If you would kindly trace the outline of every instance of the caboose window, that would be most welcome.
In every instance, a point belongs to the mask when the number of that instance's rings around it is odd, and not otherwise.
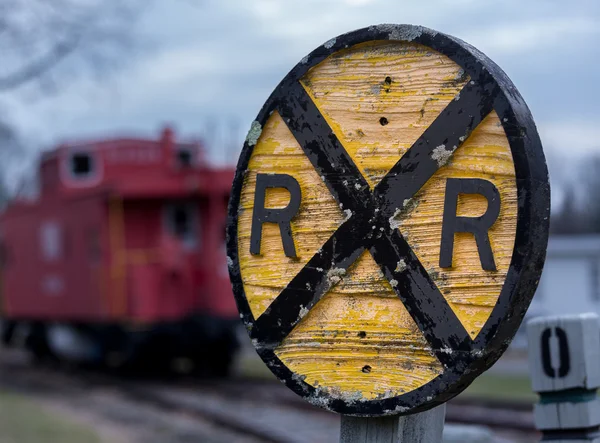
[[[197,162],[197,158],[198,154],[197,147],[192,145],[177,145],[174,154],[176,162],[177,167],[181,169],[192,168]]]
[[[173,220],[174,230],[176,235],[183,238],[190,235],[191,231],[191,224],[190,215],[184,206],[176,206],[173,210]]]
[[[182,167],[191,167],[193,158],[192,153],[187,149],[180,149],[177,154],[179,165]]]
[[[74,153],[71,158],[71,171],[74,177],[85,177],[89,175],[93,172],[93,161],[92,157],[89,153],[82,152],[78,153]]]
[[[197,235],[196,237],[198,219],[196,213],[197,208],[195,205],[187,203],[173,203],[168,205],[167,205],[165,213],[166,217],[166,228],[169,233],[182,241],[187,247],[195,247],[197,243]]]
[[[60,259],[63,253],[63,244],[62,231],[60,226],[58,223],[51,221],[45,221],[40,226],[40,238],[39,238],[42,256],[45,261],[52,261]]]

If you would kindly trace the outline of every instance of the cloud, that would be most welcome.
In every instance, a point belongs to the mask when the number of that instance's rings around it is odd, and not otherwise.
[[[565,16],[550,19],[524,20],[517,22],[513,21],[479,29],[466,33],[464,39],[486,48],[487,50],[510,53],[525,53],[548,48],[558,44],[574,44],[574,41],[600,35],[600,29],[597,18],[580,16],[576,17]]]
[[[600,126],[597,121],[556,121],[552,122],[545,122],[539,125],[538,130],[544,146],[563,154],[568,154],[575,151],[581,154],[600,154]]]
[[[476,0],[385,1],[381,0],[305,0],[298,2],[275,0],[203,0],[192,6],[185,2],[155,2],[152,10],[141,23],[140,35],[153,46],[137,56],[111,82],[97,83],[84,79],[75,80],[53,100],[34,104],[14,101],[14,118],[23,130],[48,140],[89,134],[100,135],[118,130],[144,132],[153,136],[164,120],[174,121],[185,133],[203,133],[209,115],[216,120],[235,117],[246,130],[274,87],[299,60],[319,45],[339,34],[373,24],[393,22],[419,24],[460,37],[482,50],[498,63],[512,78],[534,113],[544,144],[549,149],[572,149],[576,152],[587,152],[594,149],[592,140],[599,140],[595,125],[600,118],[600,113],[595,104],[599,89],[595,72],[598,66],[597,32],[595,24],[600,16],[595,0],[571,0],[567,9],[565,1],[549,0],[530,2],[508,0],[493,4]]]

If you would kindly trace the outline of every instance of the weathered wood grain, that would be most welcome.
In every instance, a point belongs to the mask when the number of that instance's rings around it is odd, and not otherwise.
[[[450,59],[431,49],[415,43],[403,43],[383,41],[375,41],[354,46],[334,54],[310,70],[302,81],[305,88],[342,144],[372,187],[384,176],[456,95],[469,79],[462,69]]]
[[[360,417],[342,416],[341,423],[340,443],[442,443],[446,406],[444,404],[433,409],[421,413],[400,417],[395,416],[383,417],[372,417],[366,418]]]
[[[450,162],[433,176],[395,221],[471,336],[475,337],[487,319],[497,299],[509,265],[514,239],[516,215],[516,186],[510,148],[497,116],[492,112],[455,153]],[[345,398],[370,399],[393,397],[425,385],[444,371],[429,345],[369,253],[365,252],[357,262],[335,280],[332,288],[302,320],[275,351],[280,360],[309,385],[335,393],[343,393]],[[418,44],[385,41],[362,44],[334,54],[310,70],[302,80],[302,84],[371,187],[375,186],[469,80],[460,67],[443,55]],[[273,112],[259,136],[246,173],[239,207],[238,238],[239,263],[246,297],[255,318],[261,314],[347,217],[332,196],[279,115]],[[496,272],[482,271],[473,235],[456,234],[453,269],[439,269],[439,257],[445,181],[449,177],[482,178],[492,181],[502,193],[501,215],[490,232],[492,247],[498,268]],[[298,257],[293,259],[285,257],[277,224],[263,225],[262,254],[252,256],[249,250],[255,182],[258,173],[286,173],[297,179],[302,189],[301,209],[291,224]],[[457,215],[478,216],[486,210],[486,199],[476,196],[460,196]],[[290,198],[286,190],[280,189],[267,192],[266,207],[285,207]]]
[[[279,358],[291,369],[305,379],[309,384],[352,395],[359,399],[368,399],[393,397],[420,387],[439,375],[443,369],[440,363],[433,355],[427,342],[369,253],[365,252],[348,271],[341,282],[332,289],[309,313],[283,342],[276,352]]]
[[[463,145],[456,150],[446,166],[442,167],[411,200],[406,206],[406,211],[398,215],[396,221],[401,231],[472,338],[476,337],[488,318],[498,299],[510,265],[516,235],[517,203],[515,171],[509,144],[496,112],[492,112],[473,132]],[[439,261],[445,191],[447,178],[481,178],[493,183],[501,194],[500,215],[490,230],[489,235],[497,271],[483,271],[474,235],[467,233],[455,233],[454,243],[453,266],[449,268],[440,268]],[[473,217],[481,215],[486,211],[487,202],[483,196],[472,194],[459,196],[456,215]]]
[[[244,290],[254,316],[258,317],[325,242],[344,220],[345,215],[281,118],[278,113],[273,113],[265,126],[254,150],[244,181],[244,185],[240,202],[238,228],[240,266],[244,284]],[[257,172],[264,173],[282,173],[291,175],[299,182],[302,192],[301,206],[298,215],[290,222],[298,258],[290,258],[285,255],[278,225],[266,222],[263,226],[261,255],[250,255],[250,237]],[[268,189],[264,206],[270,208],[285,207],[289,201],[289,193],[282,189]]]

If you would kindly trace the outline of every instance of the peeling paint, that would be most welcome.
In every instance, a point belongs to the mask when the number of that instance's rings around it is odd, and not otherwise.
[[[257,121],[256,120],[252,122],[251,127],[247,135],[246,140],[249,146],[255,146],[262,132],[262,128],[261,124]]]
[[[393,289],[394,288],[398,286],[398,281],[394,279],[390,280],[389,282]]]
[[[309,310],[309,309],[303,306],[301,306],[299,312],[299,319],[303,318],[304,316],[308,314]]]
[[[320,396],[316,393],[315,395],[307,397],[307,401],[311,404],[315,406],[320,407],[327,409],[329,409],[329,407],[330,399]]]
[[[433,151],[431,157],[433,160],[437,161],[439,167],[444,166],[449,160],[456,147],[450,148],[452,149],[447,150],[445,145],[443,144],[436,147]]]
[[[300,63],[302,64],[306,64],[308,62],[309,58],[309,56],[307,55],[301,59]]]
[[[319,386],[316,390],[315,394],[312,398],[320,403],[326,400],[328,404],[330,400],[327,400],[323,398],[324,395],[336,400],[342,400],[351,405],[365,400],[362,392],[354,390],[352,391],[343,391],[337,388],[333,387],[327,387]],[[312,403],[311,399],[308,401]]]
[[[396,220],[396,217],[402,212],[400,208],[397,208],[393,215],[389,218],[389,224],[392,229],[398,229],[400,225],[401,222],[398,220]]]
[[[336,284],[340,282],[341,281],[341,277],[345,275],[346,274],[346,270],[342,268],[334,268],[330,270],[329,270],[327,274],[328,281],[332,284]]]
[[[334,44],[335,44],[337,39],[335,38],[333,38],[329,40],[324,44],[324,47],[328,49],[332,48]]]
[[[232,257],[227,256],[227,264],[229,268],[230,266],[230,268],[234,266],[234,263],[232,259],[230,258]]]
[[[306,375],[300,375],[296,373],[295,372],[292,376],[292,379],[297,382],[304,382],[306,379]]]
[[[423,34],[424,28],[419,26],[411,26],[388,24],[385,24],[377,26],[377,30],[388,33],[388,38],[391,40],[397,40],[412,41],[417,38],[418,38]]]
[[[351,218],[353,214],[351,210],[349,209],[344,210],[344,212],[346,215],[346,216],[343,221],[343,223],[347,221]]]
[[[397,262],[397,265],[395,269],[395,272],[402,272],[406,270],[408,268],[404,259],[402,259]]]

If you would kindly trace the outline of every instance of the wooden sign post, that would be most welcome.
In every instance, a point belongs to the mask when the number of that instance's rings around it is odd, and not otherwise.
[[[534,293],[543,265],[548,234],[549,182],[542,147],[528,108],[507,76],[483,54],[458,39],[422,27],[406,25],[377,25],[333,38],[302,59],[278,85],[252,123],[239,160],[231,194],[227,232],[229,270],[239,311],[257,352],[273,373],[300,397],[327,410],[354,417],[406,416],[436,408],[463,390],[502,355],[516,331]],[[359,423],[348,417],[343,424]]]
[[[543,432],[543,441],[564,442],[600,442],[600,400],[597,395],[597,390],[600,385],[600,320],[598,315],[587,314],[551,317],[539,317],[528,322],[529,361],[532,389],[540,395],[540,401],[535,405],[534,416],[536,427]]]

